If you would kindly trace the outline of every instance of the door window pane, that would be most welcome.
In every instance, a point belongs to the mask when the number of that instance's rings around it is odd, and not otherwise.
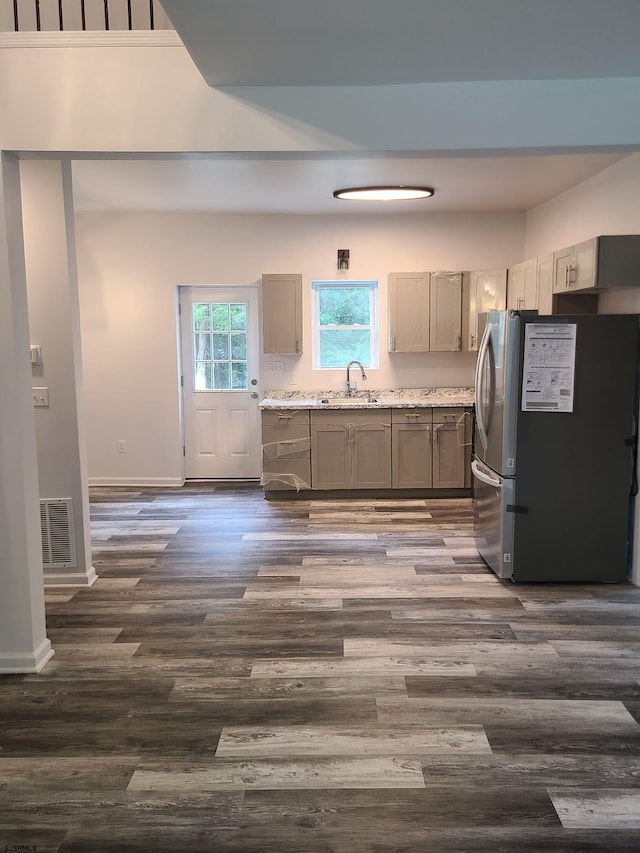
[[[212,362],[195,362],[195,369],[194,373],[195,377],[195,390],[199,391],[212,390]]]
[[[237,390],[244,390],[248,387],[247,380],[247,362],[231,362],[231,373],[232,389]]]
[[[227,331],[229,327],[229,305],[225,303],[216,303],[211,305],[212,315],[212,327],[214,331]]]
[[[214,362],[214,386],[215,390],[228,390],[230,386],[229,381],[230,377],[229,362]]]
[[[199,391],[232,390],[248,390],[247,341],[247,303],[215,303],[193,303],[193,316],[194,390]]]
[[[247,306],[243,303],[232,303],[230,306],[230,326],[231,330],[242,330],[246,331],[247,327]]]
[[[193,308],[194,330],[210,330],[211,326],[210,305],[209,303],[194,303]]]
[[[211,360],[211,334],[195,333],[194,338],[194,356],[197,361]]]
[[[228,334],[213,333],[213,357],[215,361],[228,360],[229,358],[229,338]]]
[[[246,361],[247,355],[247,340],[246,333],[233,333],[231,336],[231,357],[234,361],[241,360]]]

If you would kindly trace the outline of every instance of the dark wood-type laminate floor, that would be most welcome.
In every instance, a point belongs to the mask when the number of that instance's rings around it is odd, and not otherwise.
[[[515,585],[497,580],[478,558],[471,539],[472,509],[470,500],[265,501],[257,486],[197,484],[180,489],[92,490],[94,563],[101,578],[91,590],[60,590],[47,595],[48,629],[57,654],[40,675],[0,677],[0,851],[154,851],[269,851],[273,853],[387,853],[399,851],[640,851],[640,590],[626,585]]]

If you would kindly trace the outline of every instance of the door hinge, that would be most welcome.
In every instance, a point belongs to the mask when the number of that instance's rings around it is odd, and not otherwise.
[[[186,446],[183,445],[183,457],[186,457]]]
[[[184,385],[184,378],[182,374],[180,378],[180,384],[182,388]]]

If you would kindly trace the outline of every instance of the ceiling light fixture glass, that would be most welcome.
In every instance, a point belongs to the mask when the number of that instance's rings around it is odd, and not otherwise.
[[[333,196],[338,199],[372,201],[382,201],[405,200],[421,199],[428,198],[434,195],[434,189],[430,187],[406,186],[398,185],[396,186],[378,186],[347,188],[334,191]]]

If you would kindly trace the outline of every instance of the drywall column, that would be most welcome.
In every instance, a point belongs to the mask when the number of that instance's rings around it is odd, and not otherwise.
[[[81,361],[80,323],[70,162],[57,160],[22,160],[20,165],[26,274],[31,344],[41,346],[42,364],[32,366],[33,387],[47,389],[35,393],[36,399],[48,404],[35,409],[37,456],[41,499],[71,499],[73,518],[70,539],[75,543],[75,564],[56,558],[51,566],[44,564],[45,585],[91,586],[98,578],[91,564],[88,484]]]
[[[38,672],[54,653],[46,636],[42,562],[38,505],[38,482],[35,433],[31,391],[28,320],[22,235],[19,172],[17,159],[2,153],[0,164],[0,400],[0,577],[0,673],[23,672]]]

